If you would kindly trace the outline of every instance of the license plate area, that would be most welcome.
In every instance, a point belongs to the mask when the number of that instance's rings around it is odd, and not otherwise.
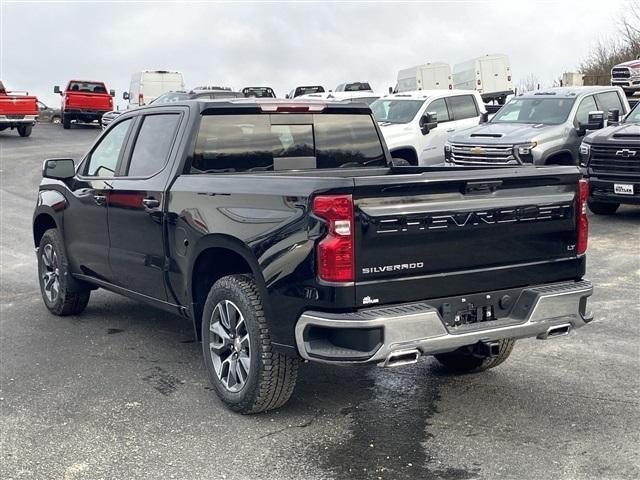
[[[429,301],[428,303],[435,306],[439,311],[444,322],[447,327],[457,327],[473,325],[480,327],[483,323],[495,321],[509,316],[513,306],[521,293],[521,289],[512,289],[489,293],[475,294],[443,299],[439,302],[435,302]]]
[[[633,195],[634,193],[634,185],[632,184],[614,184],[614,192],[615,194],[628,195]]]

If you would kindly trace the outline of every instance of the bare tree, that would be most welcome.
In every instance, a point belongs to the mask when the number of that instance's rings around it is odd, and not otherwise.
[[[518,92],[527,92],[539,89],[540,87],[540,82],[538,77],[533,73],[529,73],[525,78],[520,80],[519,85]]]

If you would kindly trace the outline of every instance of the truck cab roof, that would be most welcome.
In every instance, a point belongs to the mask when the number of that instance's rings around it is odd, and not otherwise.
[[[517,98],[575,98],[591,94],[604,92],[607,91],[615,91],[622,90],[618,87],[612,86],[572,86],[570,87],[555,87],[542,90],[534,91],[521,94],[516,97]]]

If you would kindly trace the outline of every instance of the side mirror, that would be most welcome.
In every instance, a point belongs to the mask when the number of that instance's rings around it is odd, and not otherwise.
[[[391,87],[388,87],[388,93],[391,94],[393,93],[393,87],[389,86]]]
[[[611,109],[608,111],[607,122],[609,124],[618,124],[620,120],[620,111],[617,109]]]
[[[286,99],[289,99],[290,97],[289,93],[288,95],[287,93],[285,96]]]
[[[63,180],[71,178],[75,175],[75,165],[73,159],[63,158],[57,159],[48,159],[44,161],[42,172],[43,178],[46,178]]]
[[[130,97],[129,92],[123,92],[123,100],[129,100]]]
[[[62,92],[59,86],[54,86],[54,93],[56,93],[62,95]]]
[[[421,117],[420,122],[420,128],[423,135],[425,135],[429,133],[431,129],[437,128],[437,112],[428,112]]]
[[[482,112],[479,119],[479,124],[484,124],[488,122],[489,118],[489,113],[487,112]]]
[[[116,92],[114,92],[116,91],[112,89],[110,90],[109,91],[111,97],[115,97]]]
[[[588,121],[585,123],[580,122],[578,125],[577,132],[579,136],[585,135],[586,131],[591,130],[597,130],[603,128],[604,126],[605,115],[603,111],[593,111],[588,113]]]

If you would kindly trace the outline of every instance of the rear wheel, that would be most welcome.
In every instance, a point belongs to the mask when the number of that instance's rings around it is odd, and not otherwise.
[[[204,360],[210,381],[219,397],[231,410],[245,414],[256,413],[277,408],[285,404],[293,392],[297,376],[298,359],[273,351],[270,339],[270,334],[260,296],[253,277],[248,275],[230,275],[222,278],[215,283],[211,289],[204,306],[202,319],[202,341]]]
[[[90,295],[90,290],[79,285],[71,276],[63,243],[58,230],[49,228],[44,234],[40,242],[37,254],[38,260],[39,281],[42,297],[46,307],[53,313],[60,316],[80,314],[87,306]]]
[[[504,362],[510,355],[515,344],[515,339],[504,339],[499,341],[499,354],[491,357],[482,356],[472,353],[471,347],[464,347],[455,351],[443,354],[435,355],[436,359],[447,368],[457,373],[474,373],[479,372],[493,368]]]
[[[71,127],[71,119],[67,116],[63,116],[62,118],[63,128],[66,129],[70,129]]]
[[[25,125],[23,126],[18,126],[17,128],[18,132],[21,137],[27,137],[31,135],[32,131],[32,125]]]
[[[588,200],[588,207],[591,212],[598,215],[611,215],[616,212],[620,205],[619,203],[598,202],[596,201]]]
[[[61,122],[61,117],[59,116],[53,116],[51,120],[51,123],[56,124],[60,124]]]

